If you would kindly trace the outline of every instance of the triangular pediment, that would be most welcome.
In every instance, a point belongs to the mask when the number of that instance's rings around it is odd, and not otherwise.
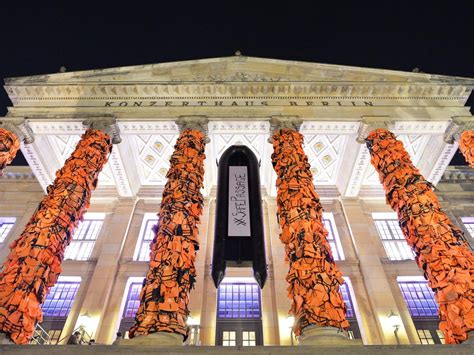
[[[428,74],[336,65],[260,58],[241,56],[228,57],[165,63],[124,67],[52,74],[5,79],[7,85],[75,84],[117,83],[148,83],[223,82],[305,82],[368,83],[373,82],[384,83],[453,83],[474,84],[473,79]]]

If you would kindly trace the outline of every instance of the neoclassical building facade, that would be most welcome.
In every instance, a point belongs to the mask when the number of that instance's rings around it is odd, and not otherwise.
[[[21,150],[30,167],[6,167],[0,182],[0,260],[12,260],[9,247],[24,231],[51,183],[67,175],[67,167],[78,142],[83,145],[85,160],[98,165],[93,151],[101,138],[80,137],[86,131],[102,132],[110,138],[100,149],[112,149],[90,196],[90,206],[76,228],[61,263],[62,271],[42,303],[43,326],[50,343],[65,342],[76,328],[99,343],[112,344],[119,330],[127,337],[137,311],[144,316],[132,332],[145,334],[155,326],[179,334],[185,323],[190,327],[187,345],[293,345],[306,323],[325,318],[311,306],[298,307],[298,297],[303,297],[305,306],[326,296],[313,295],[311,290],[288,287],[289,268],[302,278],[297,256],[291,257],[296,239],[291,213],[315,190],[319,197],[311,202],[318,215],[308,217],[300,228],[324,228],[329,247],[316,250],[312,260],[326,258],[320,272],[329,278],[326,284],[328,325],[350,325],[348,336],[365,344],[427,344],[444,342],[445,334],[439,330],[438,302],[424,276],[423,265],[433,265],[415,258],[427,248],[416,241],[416,252],[409,248],[399,221],[409,210],[392,210],[393,184],[408,191],[420,181],[432,183],[444,213],[454,225],[453,234],[467,261],[465,266],[452,265],[470,276],[471,288],[464,291],[465,300],[472,300],[473,271],[472,250],[474,243],[473,173],[469,167],[449,167],[462,132],[471,129],[472,116],[465,104],[474,85],[474,79],[238,56],[231,57],[5,79],[5,88],[13,104],[1,124],[21,139]],[[264,241],[268,277],[262,290],[255,280],[251,264],[228,263],[225,277],[216,289],[211,275],[217,207],[218,162],[225,150],[234,145],[246,145],[258,159]],[[196,230],[199,241],[197,256],[179,269],[193,280],[169,286],[163,297],[189,298],[189,304],[156,312],[170,317],[146,323],[155,305],[141,291],[144,277],[150,290],[167,277],[158,265],[165,262],[156,245],[150,263],[150,247],[156,232],[165,230],[166,218],[174,218],[176,211],[166,206],[180,205],[180,198],[198,201],[202,193],[202,204],[196,202],[196,214],[188,213],[182,225]],[[385,165],[384,154],[408,154],[419,173],[407,161],[394,184]],[[191,255],[197,243],[174,233],[174,240]],[[474,320],[468,310],[460,312],[465,334]],[[192,196],[178,184],[196,180]],[[440,290],[444,287],[434,266],[429,267]],[[460,330],[453,330],[450,336],[460,340]],[[418,190],[415,194],[431,197],[430,192]],[[345,318],[336,311],[346,307]],[[402,177],[409,173],[417,179]],[[92,175],[84,172],[84,181]],[[188,250],[183,243],[194,245]],[[459,290],[456,299],[464,297]]]

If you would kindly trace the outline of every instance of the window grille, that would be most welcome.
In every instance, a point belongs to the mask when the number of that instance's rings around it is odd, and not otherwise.
[[[45,317],[67,317],[70,310],[74,301],[75,297],[80,285],[80,282],[72,282],[69,281],[65,282],[57,282],[55,286],[51,288],[42,307],[43,315]]]
[[[71,242],[65,251],[65,259],[84,261],[89,259],[91,255],[96,241],[103,223],[104,218],[103,214],[90,213],[90,214],[84,216],[84,220],[80,222],[75,231]]]
[[[393,216],[393,218],[376,218],[377,214],[373,214],[375,224],[379,235],[387,255],[390,260],[414,260],[415,254],[407,243],[397,220],[395,214],[387,214],[383,213],[382,215],[389,216]]]
[[[128,292],[127,298],[123,315],[123,318],[133,318],[138,310],[140,302],[140,292],[142,287],[142,283],[136,282],[132,283],[131,282]]]
[[[426,281],[398,281],[398,283],[410,313],[413,318],[420,317],[438,317],[438,307],[435,301],[434,294],[428,285]]]
[[[249,283],[230,283],[226,284],[221,284],[218,289],[218,319],[260,319],[261,315],[260,302],[260,291],[257,284]]]
[[[153,230],[153,227],[158,224],[158,219],[155,213],[146,213],[143,220],[138,241],[137,246],[135,251],[134,260],[141,261],[150,261],[150,244],[154,238],[155,234]]]
[[[0,218],[0,243],[3,243],[6,239],[8,235],[12,229],[15,223],[15,218]]]
[[[328,232],[327,239],[330,245],[334,260],[344,260],[344,256],[343,252],[338,233],[336,227],[335,221],[332,213],[323,213],[323,221],[324,225]]]

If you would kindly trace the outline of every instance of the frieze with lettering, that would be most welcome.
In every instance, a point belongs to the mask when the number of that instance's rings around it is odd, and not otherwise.
[[[358,101],[322,100],[289,100],[285,101],[279,100],[132,100],[122,101],[118,100],[116,101],[105,101],[104,106],[107,107],[251,107],[274,106],[299,106],[303,107],[314,106],[322,107],[329,106],[342,106],[346,107],[363,106],[374,106],[373,101]]]

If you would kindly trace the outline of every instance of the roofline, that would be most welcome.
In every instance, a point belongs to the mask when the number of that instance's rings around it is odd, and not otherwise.
[[[376,71],[380,74],[409,76],[413,78],[418,77],[422,79],[436,82],[447,80],[463,85],[474,85],[474,78],[425,73],[419,72],[419,73],[396,70],[365,67],[351,66],[339,64],[331,64],[269,58],[246,56],[230,56],[226,57],[219,57],[191,60],[136,65],[99,69],[83,70],[61,73],[40,74],[28,76],[10,77],[4,79],[6,85],[41,83],[46,84],[48,83],[46,79],[50,78],[67,80],[69,78],[73,79],[79,75],[82,79],[89,75],[93,76],[99,74],[105,75],[114,73],[121,74],[132,71],[154,66],[164,68],[171,66],[195,64],[205,64],[214,62],[218,60],[232,60],[236,62],[242,62],[256,60],[262,60],[282,64],[290,64],[304,66],[319,66],[328,68],[339,69],[343,68],[349,70],[362,72],[365,70],[371,70]],[[421,82],[426,84],[426,80]],[[369,84],[369,81],[364,82]],[[412,84],[417,83],[412,81]]]

